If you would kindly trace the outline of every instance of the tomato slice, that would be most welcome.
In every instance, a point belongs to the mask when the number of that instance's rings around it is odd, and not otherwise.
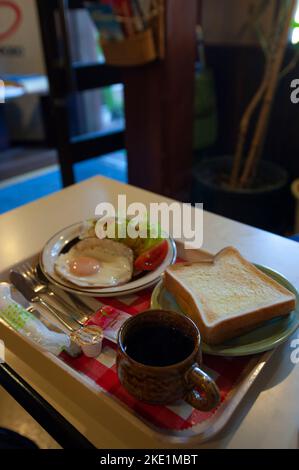
[[[167,240],[163,240],[163,241],[146,251],[139,255],[135,261],[134,266],[136,270],[141,271],[152,271],[156,269],[164,260],[167,254],[168,250],[168,244]]]

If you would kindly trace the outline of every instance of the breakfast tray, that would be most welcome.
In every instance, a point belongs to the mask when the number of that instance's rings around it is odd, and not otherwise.
[[[221,395],[221,404],[211,412],[202,412],[194,409],[184,401],[170,406],[155,406],[142,403],[130,396],[119,382],[116,370],[116,344],[104,339],[102,354],[96,358],[88,358],[82,355],[74,359],[65,352],[58,357],[44,351],[8,326],[4,321],[0,321],[0,338],[4,340],[6,347],[15,355],[31,365],[34,370],[43,376],[47,370],[47,379],[52,379],[61,393],[67,393],[71,396],[73,401],[90,412],[92,416],[99,416],[98,420],[104,419],[108,412],[111,420],[118,420],[118,426],[123,420],[127,423],[125,429],[144,433],[157,441],[172,444],[197,445],[215,436],[227,423],[251,386],[271,356],[273,351],[252,356],[242,357],[221,357],[204,355],[202,368],[211,375],[218,385]],[[97,298],[100,302],[114,309],[134,315],[150,307],[151,288],[128,296],[109,298]],[[96,314],[90,322],[97,323]]]

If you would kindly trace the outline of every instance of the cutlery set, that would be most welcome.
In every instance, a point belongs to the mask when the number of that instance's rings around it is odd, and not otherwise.
[[[27,262],[15,269],[11,270],[10,275],[10,281],[15,287],[30,303],[39,304],[58,320],[61,324],[71,332],[75,331],[83,327],[88,319],[95,312],[79,298],[73,294],[61,294],[53,290],[47,279],[43,274],[38,265],[34,267]],[[67,295],[68,300],[63,296]]]

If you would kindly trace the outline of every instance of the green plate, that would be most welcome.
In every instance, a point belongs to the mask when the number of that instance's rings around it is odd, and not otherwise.
[[[203,343],[202,348],[205,353],[213,355],[224,356],[244,356],[264,352],[274,348],[286,341],[288,337],[294,333],[299,325],[299,298],[298,293],[292,284],[287,281],[284,277],[275,271],[260,265],[255,265],[262,271],[291,291],[297,296],[297,308],[287,316],[279,317],[268,322],[248,333],[221,344],[212,346]],[[174,298],[165,288],[162,280],[155,288],[152,294],[151,301],[151,308],[173,310],[180,313],[184,313],[177,304]]]

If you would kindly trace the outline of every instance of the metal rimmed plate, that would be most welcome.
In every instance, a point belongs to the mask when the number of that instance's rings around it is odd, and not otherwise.
[[[286,341],[288,337],[294,333],[299,326],[299,296],[294,286],[282,275],[271,269],[260,265],[255,266],[295,294],[297,298],[297,308],[289,315],[277,318],[270,321],[246,334],[240,336],[220,345],[208,345],[203,343],[202,348],[205,353],[213,355],[224,356],[242,356],[256,354],[270,350]],[[151,301],[151,307],[156,309],[160,308],[184,313],[180,308],[173,297],[165,288],[162,280],[153,290]]]
[[[43,272],[51,283],[65,290],[76,294],[96,297],[99,296],[104,297],[125,295],[132,294],[143,289],[151,287],[159,281],[161,276],[167,267],[175,262],[176,258],[176,246],[174,240],[170,238],[168,240],[168,252],[166,257],[162,264],[154,271],[145,273],[140,278],[139,276],[125,284],[113,287],[105,288],[100,288],[82,287],[76,286],[66,280],[62,279],[55,271],[55,261],[61,253],[66,252],[78,241],[78,237],[80,233],[82,222],[79,222],[63,229],[52,237],[46,244],[40,256],[40,265]]]

